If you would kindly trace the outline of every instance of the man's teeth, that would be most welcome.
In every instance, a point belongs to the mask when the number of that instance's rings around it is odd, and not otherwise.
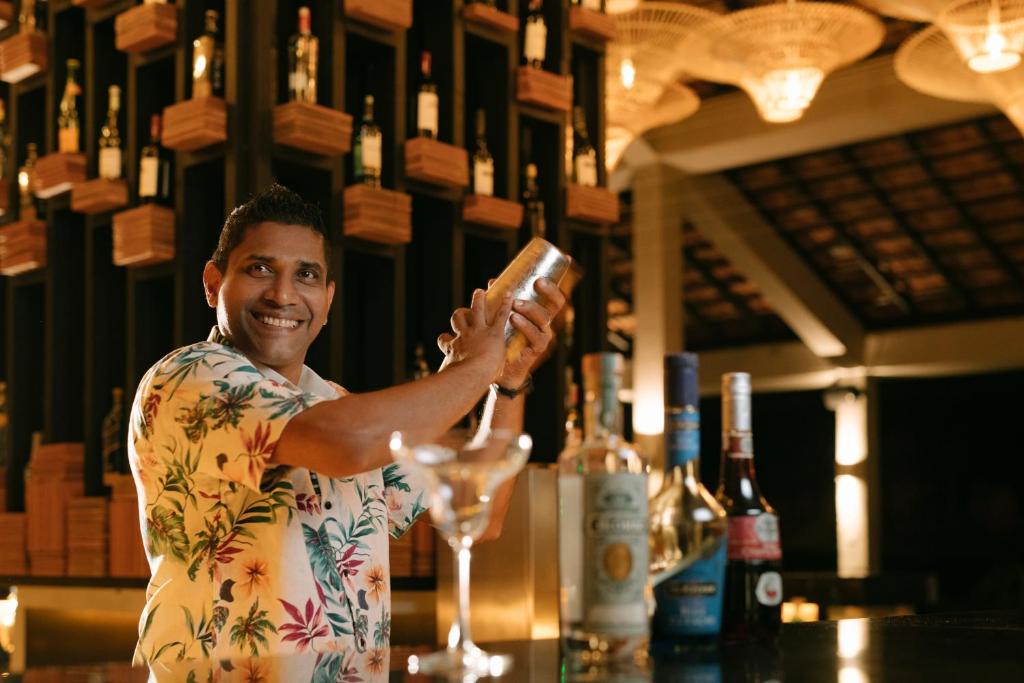
[[[290,320],[270,317],[263,315],[258,315],[257,318],[262,322],[269,325],[285,328],[294,328],[298,326],[299,322],[295,320]]]

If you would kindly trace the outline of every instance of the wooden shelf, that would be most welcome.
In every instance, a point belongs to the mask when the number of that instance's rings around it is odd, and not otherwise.
[[[385,244],[405,244],[412,240],[411,219],[411,197],[403,193],[382,188],[373,188],[364,184],[358,184],[346,188],[344,194],[345,213],[344,222],[344,235]]]
[[[567,112],[572,111],[573,101],[573,78],[526,66],[520,66],[516,72],[516,95],[518,100],[525,103],[560,111]]]
[[[122,179],[110,179],[98,178],[89,181],[73,184],[71,192],[71,207],[73,211],[91,215],[104,213],[125,206],[129,200],[129,196],[127,182]]]
[[[614,40],[617,34],[616,23],[614,18],[602,12],[597,11],[574,5],[569,8],[569,29],[588,38],[604,42]]]
[[[116,48],[121,51],[131,53],[143,53],[175,42],[177,36],[178,20],[178,9],[175,4],[155,3],[148,3],[136,6],[118,15],[115,20]]]
[[[175,253],[175,216],[173,210],[154,204],[148,204],[113,215],[113,263],[120,266],[146,266],[174,259]]]
[[[77,152],[55,152],[39,158],[36,165],[36,175],[37,179],[35,193],[38,198],[48,199],[70,191],[74,184],[84,182],[86,178],[86,167],[87,161],[84,154]]]
[[[464,6],[463,15],[466,21],[490,28],[506,35],[515,35],[519,29],[519,20],[514,16],[480,2],[473,2]]]
[[[162,145],[170,149],[187,152],[195,151],[227,140],[227,105],[223,99],[211,96],[186,100],[165,108],[163,114],[163,132]]]
[[[35,32],[31,33],[18,33],[0,43],[0,79],[9,83],[18,83],[39,73],[46,71],[48,66],[48,52],[47,37],[44,33]]]
[[[345,15],[358,20],[388,30],[406,30],[412,26],[412,0],[344,0]]]
[[[519,203],[490,196],[473,194],[466,196],[463,205],[462,216],[463,220],[494,228],[518,230],[523,223],[524,207]]]
[[[616,223],[619,219],[619,203],[618,196],[605,188],[597,187],[587,187],[569,183],[566,192],[566,213],[568,217],[590,222],[604,224]]]
[[[45,223],[37,220],[20,220],[0,228],[0,275],[13,276],[45,267],[47,262],[46,246],[47,242]]]
[[[408,178],[451,188],[463,188],[469,185],[468,155],[465,149],[444,143],[431,138],[417,137],[406,141],[404,146],[405,156],[405,173]]]
[[[274,107],[272,116],[273,126],[273,139],[276,144],[288,146],[321,156],[334,157],[350,152],[352,131],[352,115],[319,105],[297,102],[290,102]]]

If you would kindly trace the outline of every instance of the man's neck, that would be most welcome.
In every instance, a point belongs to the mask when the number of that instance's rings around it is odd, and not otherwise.
[[[234,345],[229,337],[222,330],[219,325],[215,325],[212,330],[208,340],[214,342],[229,346],[244,354],[255,367],[262,371],[270,370],[280,375],[293,384],[299,386],[303,367],[302,363],[284,368],[273,367],[259,362]]]

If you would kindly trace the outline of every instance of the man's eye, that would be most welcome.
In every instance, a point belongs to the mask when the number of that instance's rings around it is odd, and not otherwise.
[[[266,264],[259,263],[255,263],[249,266],[249,272],[257,274],[262,274],[271,272],[269,268]]]
[[[303,279],[308,280],[314,280],[318,278],[318,272],[311,270],[303,270],[299,272],[299,276]]]

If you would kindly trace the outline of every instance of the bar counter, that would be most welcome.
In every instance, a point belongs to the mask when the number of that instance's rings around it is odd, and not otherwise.
[[[864,619],[786,625],[777,647],[724,647],[712,652],[658,654],[643,668],[572,670],[564,665],[555,640],[517,641],[489,644],[489,651],[512,653],[516,661],[511,671],[494,681],[613,681],[625,683],[683,681],[707,683],[794,681],[837,681],[841,683],[862,683],[870,681],[1024,681],[1024,613],[1008,612]],[[124,664],[29,668],[20,681],[111,681],[174,681],[197,680],[290,682],[325,681],[419,681],[448,680],[409,673],[406,664],[411,651],[428,652],[427,646],[412,649],[374,650],[363,653],[306,653],[290,657],[233,660],[229,663],[204,661],[182,662],[161,670],[130,669]],[[18,675],[5,680],[19,681]]]

